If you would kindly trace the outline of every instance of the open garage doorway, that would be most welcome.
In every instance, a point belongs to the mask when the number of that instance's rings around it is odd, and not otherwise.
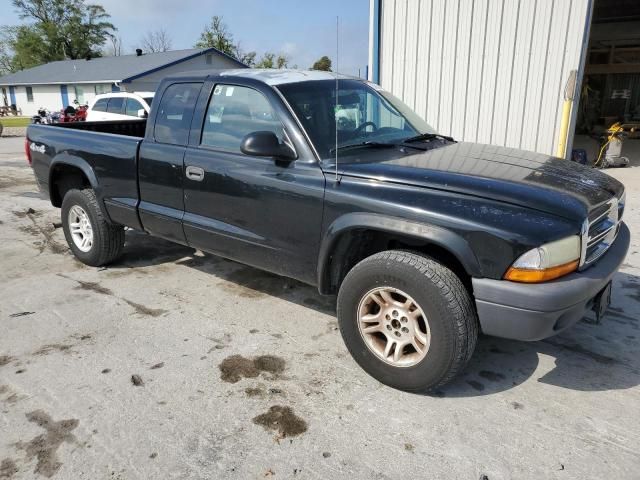
[[[640,0],[594,0],[592,20],[576,118],[573,148],[573,158],[593,165],[596,161],[600,165],[607,163],[606,157],[609,145],[603,146],[610,137],[611,127],[616,125],[615,130],[621,129],[622,137],[620,156],[628,158],[631,166],[640,166]],[[625,164],[624,160],[617,161],[613,159],[612,163]]]

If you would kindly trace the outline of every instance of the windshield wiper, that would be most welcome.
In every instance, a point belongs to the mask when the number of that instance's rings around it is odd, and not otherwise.
[[[424,133],[422,134],[407,138],[402,140],[401,143],[409,143],[435,139],[433,138],[438,138],[453,142],[456,141],[452,137],[439,134],[435,133]]]
[[[359,148],[392,148],[397,146],[397,144],[391,143],[379,142],[369,141],[364,142],[352,144],[341,145],[337,147],[337,150],[343,150]],[[336,147],[329,150],[332,154],[336,152]]]

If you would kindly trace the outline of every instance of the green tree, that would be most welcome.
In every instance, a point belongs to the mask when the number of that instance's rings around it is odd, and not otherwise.
[[[276,68],[278,69],[287,68],[289,60],[285,55],[281,54],[277,54],[270,52],[265,52],[259,61],[255,65],[256,68]]]
[[[101,48],[116,29],[109,21],[110,17],[101,5],[88,4],[81,0],[12,0],[13,5],[17,10],[20,17],[30,23],[15,27],[4,27],[7,49],[12,52],[11,69],[16,70],[56,60],[75,59],[101,55]]]
[[[331,59],[327,56],[322,56],[320,59],[315,62],[311,68],[311,70],[330,71],[332,71],[331,67],[332,65]]]
[[[209,25],[205,27],[198,40],[195,44],[195,48],[215,48],[227,54],[240,61],[246,65],[253,68],[287,68],[289,60],[287,56],[283,54],[277,54],[270,52],[265,52],[258,60],[256,51],[245,52],[241,47],[240,43],[235,43],[233,35],[221,16],[213,16]]]
[[[238,53],[237,48],[233,41],[233,36],[224,22],[222,17],[218,16],[213,16],[209,25],[205,26],[204,29],[195,45],[196,48],[215,48],[227,54],[236,58]]]

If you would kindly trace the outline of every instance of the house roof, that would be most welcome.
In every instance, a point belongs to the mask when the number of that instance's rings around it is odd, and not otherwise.
[[[226,57],[236,62],[239,67],[246,67],[245,65],[232,57],[214,48],[190,49],[153,53],[148,53],[138,56],[137,54],[94,58],[90,60],[81,59],[52,62],[42,65],[10,74],[0,78],[0,85],[24,85],[80,83],[100,83],[125,82],[132,77],[137,77],[157,70],[204,54],[215,53]]]

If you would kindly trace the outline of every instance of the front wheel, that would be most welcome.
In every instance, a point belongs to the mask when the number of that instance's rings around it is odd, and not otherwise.
[[[73,190],[67,192],[62,202],[61,217],[65,237],[68,244],[75,256],[82,262],[91,266],[100,266],[110,263],[121,255],[125,241],[124,228],[119,225],[114,225],[107,222],[100,209],[94,192],[90,189],[80,190]]]
[[[470,295],[459,277],[445,266],[426,256],[404,251],[385,251],[364,259],[349,272],[341,285],[338,297],[338,318],[343,339],[356,362],[369,374],[384,384],[407,391],[429,391],[446,384],[462,370],[472,355],[478,335],[478,322]]]

